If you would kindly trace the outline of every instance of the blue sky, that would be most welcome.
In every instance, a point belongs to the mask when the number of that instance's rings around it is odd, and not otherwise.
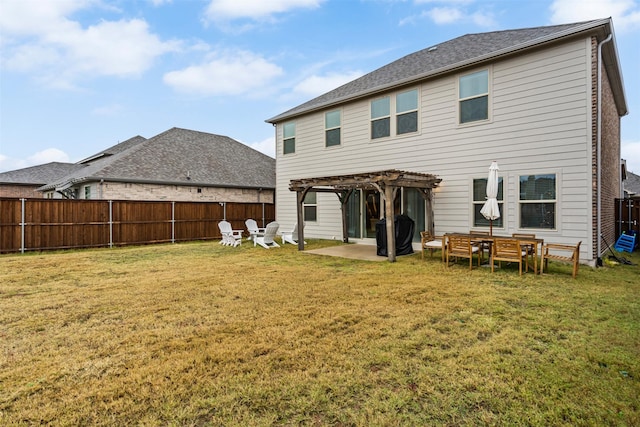
[[[54,161],[75,162],[136,135],[151,137],[175,126],[229,136],[274,157],[274,129],[265,120],[407,54],[468,33],[549,25],[612,17],[630,114],[622,119],[622,157],[627,160],[629,170],[640,174],[640,2],[632,0],[446,0],[0,0],[0,172]]]

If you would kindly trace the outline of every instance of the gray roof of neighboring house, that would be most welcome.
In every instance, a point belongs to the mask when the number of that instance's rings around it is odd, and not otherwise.
[[[628,192],[633,195],[640,195],[640,176],[633,173],[627,171],[626,178],[623,183],[624,190]]]
[[[128,149],[142,142],[146,141],[146,138],[140,136],[136,136],[115,145],[105,150],[95,154],[89,157],[78,162],[82,164],[97,160],[98,158],[110,156],[119,153]]]
[[[0,184],[33,185],[42,185],[58,179],[78,169],[80,169],[84,166],[72,163],[52,162],[46,164],[29,167],[0,173]]]
[[[296,116],[389,90],[404,85],[413,84],[417,81],[438,76],[519,52],[580,34],[594,33],[602,40],[613,31],[610,18],[569,24],[473,34],[468,34],[416,52],[403,57],[344,85],[267,120],[270,123],[276,123]],[[627,109],[616,49],[614,41],[603,45],[605,60],[620,114],[625,115]]]
[[[104,180],[108,181],[203,186],[252,188],[275,188],[275,159],[257,151],[229,137],[179,128],[173,128],[151,138],[135,137],[82,161],[83,168],[40,188],[43,191],[84,182]]]

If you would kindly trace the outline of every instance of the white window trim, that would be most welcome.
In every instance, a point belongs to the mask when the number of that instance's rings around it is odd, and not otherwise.
[[[316,199],[316,203],[307,203],[303,200],[302,206],[303,216],[303,220],[306,222],[314,223],[318,223],[319,222],[318,215],[318,194],[316,191],[315,195]],[[315,207],[316,217],[314,220],[310,220],[306,218],[304,214],[305,210],[305,207]]]
[[[322,116],[324,125],[324,148],[330,150],[337,149],[343,146],[343,112],[342,108],[325,111]],[[327,146],[326,133],[329,130],[333,130],[338,128],[340,131],[340,144],[337,145]],[[326,127],[326,113],[336,112],[337,111],[340,115],[340,126],[330,128]]]
[[[296,138],[297,132],[297,123],[294,121],[287,121],[282,124],[282,147],[281,154],[284,156],[292,156],[296,154],[297,152],[297,142]],[[290,153],[284,153],[285,141],[289,139],[293,139],[294,141],[294,151]],[[285,126],[289,124],[293,124],[294,126],[294,133],[293,137],[285,138]]]
[[[409,135],[414,135],[419,133],[420,129],[420,87],[415,87],[417,88],[408,89],[396,92],[393,97],[394,103],[394,115],[395,137],[403,137]],[[404,93],[416,91],[416,107],[417,108],[400,112],[397,111],[397,96]],[[416,131],[399,134],[397,126],[399,116],[409,114],[415,112],[416,114]]]
[[[493,65],[488,66],[466,71],[463,73],[457,74],[455,78],[455,91],[456,107],[455,122],[458,128],[462,128],[471,126],[484,125],[493,122],[493,103],[492,101],[494,96],[493,85]],[[460,102],[467,99],[471,99],[484,95],[477,95],[472,97],[462,98],[459,97],[460,91],[460,79],[461,77],[479,72],[487,69],[488,75],[487,112],[487,119],[468,122],[464,123],[460,123]]]
[[[393,139],[410,137],[422,134],[421,133],[421,90],[420,85],[412,88],[406,88],[389,93],[369,100],[369,124],[368,133],[370,142],[374,143],[382,141],[387,141]],[[400,134],[397,133],[397,116],[409,113],[414,111],[417,111],[417,131]],[[398,94],[412,91],[413,90],[417,90],[417,109],[404,111],[400,113],[397,112],[397,103],[396,98]],[[371,131],[372,121],[389,118],[390,123],[389,136],[378,138],[372,138]],[[390,101],[389,111],[389,115],[375,118],[376,119],[371,118],[373,101],[376,101],[388,97]]]
[[[560,200],[561,196],[560,192],[562,187],[560,170],[537,170],[535,171],[518,171],[514,173],[514,177],[516,184],[515,193],[516,213],[516,217],[514,222],[517,232],[528,232],[535,231],[541,233],[561,232],[561,219],[562,217]],[[550,175],[555,174],[555,180],[556,190],[555,188],[556,198],[553,200],[544,200],[520,201],[520,177],[527,175]],[[555,211],[554,228],[522,228],[520,223],[522,203],[555,203]]]
[[[474,185],[473,187],[474,180],[483,179],[487,180],[487,176],[472,176],[470,180],[470,188],[469,192],[471,201],[470,212],[470,220],[469,229],[472,230],[486,231],[491,227],[487,226],[476,226],[474,217],[475,213],[475,205],[482,204],[486,201],[486,192],[485,195],[485,200],[474,202],[473,197]],[[508,190],[507,192],[508,185],[507,181],[508,177],[505,175],[499,174],[499,178],[502,178],[503,184],[503,199],[498,201],[498,203],[501,209],[500,212],[502,219],[502,226],[493,225],[493,230],[498,230],[503,231],[507,229],[507,217],[505,211],[507,210],[508,196]]]

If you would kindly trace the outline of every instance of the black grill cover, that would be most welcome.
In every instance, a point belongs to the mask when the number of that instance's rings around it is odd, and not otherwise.
[[[414,253],[412,245],[415,223],[411,218],[405,215],[396,215],[394,219],[396,247],[396,255],[406,255]],[[376,223],[376,233],[377,255],[380,256],[388,256],[386,233],[386,219],[382,219]]]

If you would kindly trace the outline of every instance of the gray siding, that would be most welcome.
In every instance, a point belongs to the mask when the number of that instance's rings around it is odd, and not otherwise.
[[[286,229],[296,221],[295,193],[288,191],[289,180],[293,179],[390,169],[397,169],[436,174],[444,180],[435,194],[435,226],[437,234],[472,229],[473,212],[471,204],[473,179],[486,177],[490,162],[497,159],[505,185],[504,228],[495,231],[506,234],[519,231],[518,175],[556,173],[558,192],[556,230],[536,230],[537,234],[549,241],[573,243],[583,240],[584,257],[592,260],[591,233],[591,102],[590,39],[584,38],[498,62],[476,69],[490,69],[490,121],[461,126],[457,124],[457,74],[423,82],[418,87],[420,91],[419,133],[372,142],[369,137],[369,99],[350,103],[342,106],[342,146],[329,148],[324,147],[324,112],[314,113],[296,119],[296,154],[282,156],[281,122],[277,128],[277,219]],[[341,225],[338,198],[331,194],[318,194],[318,223],[307,223],[305,233],[308,237],[341,238]]]

